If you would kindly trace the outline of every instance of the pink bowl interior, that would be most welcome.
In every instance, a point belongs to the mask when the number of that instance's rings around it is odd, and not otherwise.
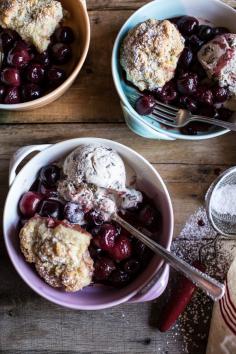
[[[63,306],[75,309],[99,309],[113,306],[119,304],[128,300],[135,296],[153,277],[161,268],[163,262],[159,257],[154,256],[149,265],[140,275],[140,276],[129,285],[121,289],[116,289],[99,285],[90,286],[85,288],[81,291],[74,293],[67,293],[61,290],[55,289],[46,284],[37,274],[33,266],[29,265],[24,259],[20,251],[17,226],[19,220],[18,209],[18,202],[22,194],[29,189],[35,178],[37,173],[42,166],[59,159],[66,155],[80,144],[95,141],[102,142],[114,148],[131,167],[135,170],[138,177],[137,186],[152,198],[162,213],[163,221],[163,228],[158,240],[164,247],[169,248],[171,242],[173,230],[173,219],[172,208],[168,193],[161,179],[154,169],[139,155],[133,151],[117,143],[102,139],[83,138],[66,141],[52,146],[48,149],[38,154],[25,165],[16,178],[9,192],[6,202],[4,213],[4,236],[7,249],[12,262],[19,274],[28,285],[39,294],[45,298],[53,302]]]

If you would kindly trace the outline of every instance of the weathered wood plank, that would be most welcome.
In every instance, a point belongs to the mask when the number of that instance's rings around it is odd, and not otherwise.
[[[129,146],[140,153],[152,163],[185,164],[205,164],[209,165],[213,164],[228,165],[232,165],[236,163],[235,133],[230,133],[214,139],[205,140],[204,142],[200,141],[173,141],[167,142],[145,139],[136,135],[129,130],[125,124],[106,124],[53,124],[47,125],[41,124],[27,125],[29,124],[11,125],[5,125],[1,126],[1,134],[0,157],[4,159],[9,159],[14,152],[20,147],[25,145],[34,144],[54,143],[60,141],[68,139],[91,136],[114,140]]]
[[[155,353],[159,352],[164,354],[167,349],[171,354],[180,353],[181,342],[178,347],[174,341],[167,344],[168,338],[170,334],[162,335],[154,328],[150,328],[149,323],[149,318],[152,305],[148,304],[139,305],[123,305],[116,308],[97,312],[79,312],[61,309],[57,306],[50,304],[31,293],[26,297],[19,298],[13,295],[12,299],[14,302],[7,310],[2,307],[0,312],[1,316],[0,325],[2,341],[1,343],[2,353],[73,353]],[[23,288],[25,284],[16,284]]]
[[[188,215],[196,209],[203,202],[205,193],[208,187],[219,172],[219,169],[224,169],[232,165],[236,164],[236,148],[234,142],[234,134],[228,134],[219,138],[203,142],[189,142],[185,141],[166,142],[145,140],[135,135],[127,129],[124,124],[73,124],[67,125],[63,124],[43,125],[38,124],[32,125],[2,125],[1,130],[0,163],[2,167],[0,171],[0,194],[3,206],[5,196],[8,188],[7,183],[8,168],[9,160],[14,152],[20,147],[24,145],[48,143],[53,143],[70,138],[91,136],[98,137],[103,137],[120,142],[133,148],[154,164],[156,168],[167,184],[173,202],[175,214],[175,234],[177,235]]]
[[[81,311],[73,311],[61,308],[44,300],[34,293],[19,277],[11,265],[9,260],[4,260],[4,267],[1,271],[0,276],[1,285],[0,290],[0,352],[9,354],[54,353],[124,353],[139,353],[182,354],[182,339],[180,334],[176,335],[174,330],[164,334],[160,333],[156,327],[164,296],[154,303],[123,305],[110,309],[95,312]],[[196,338],[196,343],[204,348],[205,343]],[[195,353],[190,354],[204,354],[204,349]]]
[[[94,9],[98,10],[111,9],[131,9],[135,10],[142,6],[146,4],[151,1],[143,0],[125,0],[127,1],[121,0],[87,0],[87,5],[89,10],[94,10]],[[236,7],[235,0],[222,0],[226,3],[233,7]]]
[[[144,5],[148,3],[150,1],[140,0],[125,0],[127,1],[119,0],[117,1],[113,0],[87,0],[87,7],[89,11],[94,10],[104,10],[108,9],[117,10],[126,9],[135,10]]]

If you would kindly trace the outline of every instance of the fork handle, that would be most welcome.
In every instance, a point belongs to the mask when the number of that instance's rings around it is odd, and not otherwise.
[[[226,122],[218,119],[206,117],[201,117],[192,115],[188,122],[191,121],[196,121],[208,123],[218,126],[228,129],[232,131],[236,131],[236,122],[234,123],[230,122]]]
[[[190,265],[183,260],[179,258],[156,242],[135,228],[119,216],[116,214],[112,216],[112,219],[122,226],[134,236],[141,241],[153,251],[167,261],[173,268],[182,273],[186,277],[200,288],[206,292],[215,302],[224,296],[225,286],[209,276],[203,273],[199,270]]]

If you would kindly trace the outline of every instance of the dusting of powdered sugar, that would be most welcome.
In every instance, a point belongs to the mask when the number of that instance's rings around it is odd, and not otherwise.
[[[191,239],[196,240],[200,240],[203,238],[211,239],[216,237],[217,233],[213,228],[210,223],[207,216],[206,209],[203,207],[199,207],[194,214],[190,216],[179,235],[178,238]]]
[[[206,211],[204,207],[200,207],[194,214],[189,217],[179,235],[172,243],[171,251],[179,257],[190,263],[200,259],[206,268],[206,273],[223,282],[234,257],[236,256],[236,241],[223,238],[220,238],[216,243],[212,242],[217,235],[216,231],[213,229],[208,220]],[[171,343],[175,342],[179,349],[179,354],[205,354],[210,323],[213,305],[213,301],[205,294],[201,290],[197,290],[194,295],[191,301],[182,315],[181,315],[172,329],[166,333],[166,340]],[[179,274],[171,269],[170,278],[170,286],[165,293],[163,297],[167,298],[171,292],[171,288],[174,289],[178,286]],[[168,350],[168,344],[165,349]]]
[[[212,196],[212,209],[219,214],[228,214],[231,216],[236,216],[236,184],[230,184],[223,186],[215,191]]]

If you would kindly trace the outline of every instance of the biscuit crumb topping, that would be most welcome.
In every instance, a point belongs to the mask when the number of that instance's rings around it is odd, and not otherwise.
[[[14,30],[27,42],[34,45],[40,53],[46,50],[49,44],[51,35],[53,34],[57,26],[63,17],[63,9],[61,3],[55,0],[4,0],[0,2],[0,25],[4,28]]]
[[[176,27],[169,20],[159,21],[155,19],[150,19],[142,23],[138,24],[135,28],[131,29],[125,38],[122,45],[121,50],[120,62],[127,75],[127,79],[142,91],[145,90],[152,90],[164,86],[164,84],[173,78],[179,57],[184,48],[184,39]]]
[[[89,244],[92,236],[78,225],[73,226],[67,222],[56,222],[52,219],[35,216],[29,220],[21,230],[19,236],[21,250],[29,263],[34,263],[37,271],[42,278],[50,285],[54,287],[62,287],[66,291],[75,292],[90,284],[92,280],[93,268],[93,261],[88,251]]]

